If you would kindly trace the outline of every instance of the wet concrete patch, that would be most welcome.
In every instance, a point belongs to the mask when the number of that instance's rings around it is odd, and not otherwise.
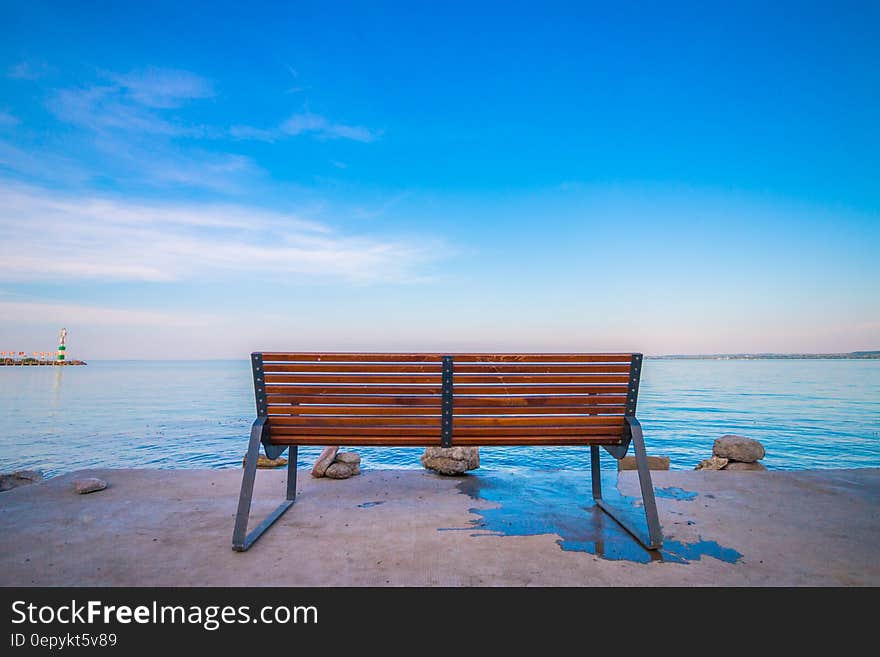
[[[665,488],[655,488],[655,496],[659,498],[673,499],[680,501],[689,501],[693,500],[697,497],[697,493],[692,491],[686,491],[678,487],[667,487]]]
[[[498,506],[491,508],[471,508],[471,513],[480,516],[467,527],[443,529],[473,531],[472,536],[523,536],[554,534],[559,536],[557,543],[562,550],[586,552],[610,560],[623,560],[644,563],[655,561],[686,563],[708,556],[733,564],[743,556],[736,550],[722,546],[715,541],[702,539],[689,543],[667,539],[660,551],[647,551],[622,527],[593,503],[589,473],[559,470],[555,471],[536,471],[526,475],[505,473],[470,475],[458,484],[458,490],[476,500],[488,501]],[[623,496],[618,492],[614,481],[603,479],[604,498],[616,507],[638,515],[637,523],[645,524],[640,499]],[[694,500],[698,494],[672,487],[655,491],[658,496],[687,501]]]

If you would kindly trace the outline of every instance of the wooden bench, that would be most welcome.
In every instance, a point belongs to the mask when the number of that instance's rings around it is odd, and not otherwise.
[[[504,354],[464,353],[447,355],[423,353],[254,353],[251,357],[257,412],[249,443],[233,537],[233,550],[244,551],[295,502],[297,450],[299,445],[424,446],[590,446],[591,454],[592,491],[595,502],[649,549],[659,549],[662,539],[641,427],[635,416],[642,363],[642,354]],[[602,498],[599,446],[620,460],[633,443],[647,525],[647,537]],[[289,448],[286,500],[248,535],[247,528],[260,444],[269,458],[276,458]]]

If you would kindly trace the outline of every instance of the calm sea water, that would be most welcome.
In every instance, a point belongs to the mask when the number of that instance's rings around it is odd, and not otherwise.
[[[250,363],[245,361],[92,361],[88,366],[58,368],[0,367],[0,473],[22,468],[38,468],[50,475],[93,466],[171,468],[240,467],[254,416]],[[764,463],[772,469],[880,467],[880,361],[802,360],[732,361],[702,360],[673,361],[649,360],[644,364],[638,415],[644,427],[649,453],[671,456],[673,469],[689,469],[710,454],[714,439],[728,432],[760,439],[768,450]],[[485,468],[515,470],[589,467],[588,451],[584,448],[518,448],[482,448],[481,461]],[[362,448],[365,468],[418,468],[421,448]],[[320,448],[300,448],[300,465],[310,465]]]

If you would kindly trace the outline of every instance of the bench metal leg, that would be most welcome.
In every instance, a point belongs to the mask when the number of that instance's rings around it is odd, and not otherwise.
[[[262,434],[265,421],[259,418],[253,426],[244,469],[239,502],[234,527],[232,545],[233,550],[241,552],[245,551],[279,518],[293,505],[296,492],[296,469],[298,448],[291,445],[288,456],[288,469],[286,499],[255,528],[248,535],[247,528],[256,473]]]
[[[630,425],[643,503],[647,524],[648,534],[647,538],[620,512],[602,498],[601,483],[600,454],[598,446],[591,446],[591,469],[593,497],[597,505],[631,534],[646,548],[650,550],[658,550],[662,545],[663,539],[656,504],[652,482],[641,428],[637,420],[626,418]]]

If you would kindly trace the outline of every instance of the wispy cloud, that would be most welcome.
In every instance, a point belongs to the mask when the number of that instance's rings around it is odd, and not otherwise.
[[[60,183],[84,183],[90,176],[81,165],[66,156],[42,146],[31,146],[27,148],[22,148],[8,141],[0,139],[0,171],[5,169],[34,181]]]
[[[49,108],[63,121],[96,131],[110,130],[171,136],[219,137],[223,132],[200,125],[188,125],[164,116],[161,110],[179,107],[187,101],[208,98],[214,95],[213,86],[210,81],[187,71],[172,69],[148,68],[124,74],[104,73],[107,83],[58,90],[49,102]]]
[[[0,195],[5,199],[0,209],[0,278],[11,281],[73,279],[147,281],[169,281],[238,276],[247,273],[256,277],[267,274],[330,276],[354,281],[409,280],[423,264],[444,251],[438,244],[423,239],[418,245],[400,239],[339,233],[328,225],[304,220],[296,216],[237,205],[153,204],[95,196],[79,197],[62,196],[45,189],[0,183]]]
[[[25,319],[29,322],[51,322],[59,324],[73,324],[81,326],[98,326],[104,329],[115,326],[139,326],[184,328],[191,329],[197,326],[207,328],[220,322],[222,318],[205,314],[105,307],[90,304],[66,303],[47,301],[11,301],[0,299],[0,317],[15,320]]]
[[[124,73],[104,71],[92,84],[54,89],[45,102],[54,117],[77,130],[54,131],[49,140],[23,148],[18,144],[0,142],[0,166],[29,178],[38,185],[60,177],[112,181],[120,188],[143,190],[150,188],[202,189],[227,195],[244,193],[267,180],[266,171],[249,155],[225,151],[229,140],[277,142],[307,135],[317,139],[339,139],[367,142],[377,139],[380,133],[361,126],[333,121],[313,113],[299,113],[268,129],[243,124],[221,125],[187,121],[186,104],[213,97],[216,91],[210,80],[185,70],[148,67]],[[50,160],[62,159],[77,155],[81,169],[79,173],[51,166]],[[0,110],[0,130],[6,132],[18,122],[18,116]]]
[[[211,82],[186,70],[148,68],[124,74],[105,73],[102,84],[56,90],[47,105],[59,120],[82,129],[83,145],[90,151],[89,165],[112,171],[112,176],[119,184],[128,181],[139,187],[156,186],[192,187],[233,194],[261,175],[262,171],[251,158],[238,154],[203,149],[190,143],[181,143],[179,138],[216,139],[227,136],[227,130],[206,125],[186,123],[177,115],[167,111],[190,101],[212,96],[214,92]],[[97,135],[99,139],[90,139],[90,133]]]
[[[38,60],[25,60],[14,65],[7,70],[7,77],[20,80],[36,80],[45,76],[49,71],[49,67],[45,62]]]
[[[323,116],[311,113],[301,113],[293,115],[276,127],[267,129],[243,125],[235,125],[230,128],[229,133],[234,139],[263,141],[272,143],[283,139],[305,135],[324,140],[343,139],[367,143],[375,141],[381,136],[381,132],[372,130],[365,127],[334,122]]]
[[[229,130],[229,135],[235,139],[244,140],[262,141],[271,143],[276,141],[280,136],[279,130],[263,129],[245,125],[232,125]]]
[[[190,100],[209,98],[215,95],[213,83],[207,79],[185,70],[149,67],[122,75],[116,74],[109,75],[135,102],[148,107],[165,109],[178,107]]]
[[[378,133],[361,126],[356,126],[333,122],[322,116],[310,113],[294,114],[280,125],[280,131],[285,134],[293,136],[304,134],[310,134],[322,139],[347,139],[364,142],[373,142],[379,137]]]
[[[234,194],[245,191],[249,184],[259,179],[264,172],[250,157],[235,154],[210,152],[193,149],[164,148],[160,150],[138,149],[122,155],[130,165],[131,175],[143,175],[154,186],[178,186],[204,189],[227,194]]]
[[[49,108],[61,120],[96,132],[111,131],[134,133],[145,133],[172,137],[181,136],[201,136],[207,132],[206,128],[199,126],[189,126],[167,120],[151,108],[132,101],[126,94],[124,88],[114,85],[105,85],[59,90],[49,102]]]

